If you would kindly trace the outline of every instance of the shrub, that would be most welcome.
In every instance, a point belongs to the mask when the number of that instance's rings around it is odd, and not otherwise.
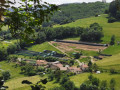
[[[5,80],[6,80],[10,79],[10,75],[11,76],[9,71],[5,71],[1,73],[3,74],[2,75],[4,79]]]
[[[116,21],[117,20],[113,17],[111,17],[108,19],[108,23],[112,23]]]
[[[115,74],[116,73],[115,69],[111,68],[110,71],[111,74]]]

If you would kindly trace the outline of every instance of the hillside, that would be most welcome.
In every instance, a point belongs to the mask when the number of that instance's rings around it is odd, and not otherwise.
[[[112,69],[112,68],[116,70],[120,70],[120,61],[119,56],[120,58],[120,53],[115,55],[114,55],[111,57],[104,58],[103,60],[95,62],[99,65],[99,66],[105,69]]]
[[[55,13],[52,17],[50,23],[49,21],[48,25],[59,24],[63,24],[68,23],[74,21],[78,19],[87,18],[85,17],[95,16],[97,14],[102,14],[104,13],[107,8],[108,10],[109,4],[107,3],[98,2],[95,2],[91,3],[79,3],[65,4],[59,6],[60,10],[61,11],[55,12]],[[45,24],[44,22],[43,26],[47,26],[46,22]]]
[[[104,38],[102,40],[104,41],[101,43],[109,43],[110,41],[111,36],[114,35],[116,36],[117,41],[119,41],[120,39],[120,33],[119,35],[120,31],[120,22],[110,23],[108,23],[108,18],[107,20],[108,15],[104,14],[103,14],[99,17],[91,17],[83,19],[76,20],[75,22],[70,23],[62,25],[57,25],[53,27],[62,27],[60,26],[64,27],[68,27],[66,26],[73,27],[78,27],[76,26],[85,27],[89,27],[90,24],[95,23],[95,22],[100,24],[103,28]],[[78,36],[77,38],[68,38],[71,39],[79,40]]]

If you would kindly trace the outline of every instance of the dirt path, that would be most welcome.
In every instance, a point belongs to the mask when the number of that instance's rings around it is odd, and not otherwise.
[[[57,47],[55,47],[52,43],[48,42],[49,44],[55,48],[60,51],[64,54],[68,56],[69,56],[69,55]]]
[[[82,64],[79,60],[76,59],[76,60],[79,64],[80,67]]]
[[[92,64],[93,62],[94,64],[93,56],[90,56]]]

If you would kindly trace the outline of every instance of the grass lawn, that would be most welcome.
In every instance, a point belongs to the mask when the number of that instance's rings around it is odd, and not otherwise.
[[[107,54],[111,54],[112,55],[120,53],[120,45],[116,45],[112,46],[109,46],[109,48],[107,48],[101,53]]]
[[[28,50],[33,51],[39,52],[43,52],[44,50],[48,50],[55,51],[59,53],[62,53],[60,51],[52,46],[47,42],[45,42],[41,44],[37,44],[32,46],[28,48]]]
[[[30,86],[26,84],[22,84],[20,83],[24,80],[28,80],[32,82],[34,84],[38,82],[36,81],[39,81],[41,79],[46,78],[46,76],[42,77],[41,77],[37,75],[35,76],[27,77],[23,77],[15,79],[10,80],[3,85],[5,85],[9,87],[8,90],[31,90]],[[58,83],[54,83],[54,81],[50,82],[49,82],[45,85],[43,85],[47,87],[46,88],[45,90],[49,90],[47,89],[52,88],[55,86],[59,86],[59,84]]]
[[[93,74],[94,76],[100,79],[100,81],[105,80],[107,80],[108,84],[109,87],[109,83],[112,77],[113,78],[116,80],[116,87],[115,85],[116,90],[120,90],[120,75],[118,74],[111,75],[108,73],[103,73],[99,74]],[[74,82],[77,87],[80,87],[81,84],[89,78],[87,77],[91,74],[87,73],[82,73],[84,74],[79,74],[75,76],[70,77],[70,80]]]
[[[120,72],[120,60],[119,56],[120,58],[120,53],[115,55],[114,55],[110,57],[105,58],[102,60],[100,60],[96,62],[98,66],[104,68],[105,69],[109,69],[114,68],[112,69],[119,70]]]
[[[1,61],[3,62],[0,62],[0,70],[1,68],[0,73],[3,71],[9,71],[11,75],[11,79],[14,78],[19,77],[23,77],[25,75],[20,74],[21,70],[20,67],[15,67],[15,63],[9,63],[5,61]]]

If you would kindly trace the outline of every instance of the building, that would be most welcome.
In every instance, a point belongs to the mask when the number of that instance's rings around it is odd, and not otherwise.
[[[72,72],[78,74],[82,73],[82,70],[80,68],[74,67],[68,67],[67,70],[68,72]]]
[[[82,64],[80,67],[82,71],[87,71],[89,66],[83,63]]]
[[[63,67],[63,65],[58,61],[54,62],[52,62],[48,63],[48,67],[54,70],[57,70],[58,69],[62,71],[67,71],[67,67]]]
[[[48,64],[49,63],[45,60],[36,60],[36,65],[39,66],[43,66]]]

